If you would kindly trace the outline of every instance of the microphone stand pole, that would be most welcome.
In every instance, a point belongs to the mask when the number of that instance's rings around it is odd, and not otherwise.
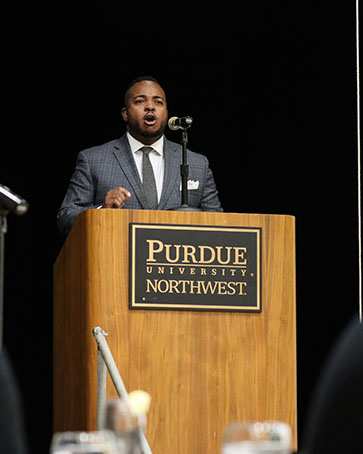
[[[175,211],[201,211],[198,207],[189,207],[188,202],[188,186],[189,166],[187,163],[187,149],[188,137],[187,130],[190,126],[190,125],[182,128],[182,141],[181,139],[182,147],[182,163],[180,167],[181,181],[181,207],[175,209]]]
[[[17,215],[22,215],[26,213],[28,209],[28,202],[13,192],[7,187],[0,184],[0,350],[2,349],[3,341],[3,333],[4,297],[4,266],[5,244],[5,235],[7,232],[7,215],[12,212]]]
[[[187,149],[188,137],[187,130],[183,128],[182,133],[182,163],[180,167],[181,179],[182,187],[181,191],[182,199],[182,203],[181,208],[188,208],[188,195],[187,184],[189,172],[189,166],[187,163]]]

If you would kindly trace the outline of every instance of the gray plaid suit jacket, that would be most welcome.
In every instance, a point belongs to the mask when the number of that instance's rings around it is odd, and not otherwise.
[[[124,134],[121,138],[81,151],[78,156],[75,170],[70,180],[66,194],[57,216],[58,230],[66,236],[72,226],[78,214],[86,210],[99,207],[104,201],[106,195],[109,190],[116,187],[123,187],[131,192],[131,198],[124,204],[123,209],[147,209],[147,204],[142,184],[126,134]],[[187,157],[189,168],[188,180],[193,182],[194,189],[188,190],[188,205],[207,211],[223,211],[219,199],[212,172],[206,157],[188,150]],[[182,146],[164,138],[164,152],[165,166],[163,187],[158,210],[172,210],[178,208],[181,204],[181,187],[180,166],[182,162]]]

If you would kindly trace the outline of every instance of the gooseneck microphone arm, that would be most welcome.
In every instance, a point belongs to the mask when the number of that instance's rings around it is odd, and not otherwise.
[[[16,194],[7,187],[1,184],[0,185],[0,213],[7,213],[11,212],[17,215],[21,215],[25,214],[28,209],[28,202],[18,195]]]

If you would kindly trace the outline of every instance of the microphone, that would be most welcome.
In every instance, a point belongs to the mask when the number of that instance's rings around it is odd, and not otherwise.
[[[13,192],[6,186],[0,184],[0,212],[3,207],[8,211],[13,212],[17,215],[24,215],[27,211],[29,206],[28,202]]]
[[[193,118],[189,116],[185,116],[187,117],[171,117],[168,121],[168,125],[171,130],[186,129],[190,127],[191,126],[193,122]]]

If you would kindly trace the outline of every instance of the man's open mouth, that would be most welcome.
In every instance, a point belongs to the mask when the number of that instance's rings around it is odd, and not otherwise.
[[[148,114],[144,116],[144,122],[147,126],[151,126],[155,125],[156,121],[156,119],[154,115],[152,114]]]

